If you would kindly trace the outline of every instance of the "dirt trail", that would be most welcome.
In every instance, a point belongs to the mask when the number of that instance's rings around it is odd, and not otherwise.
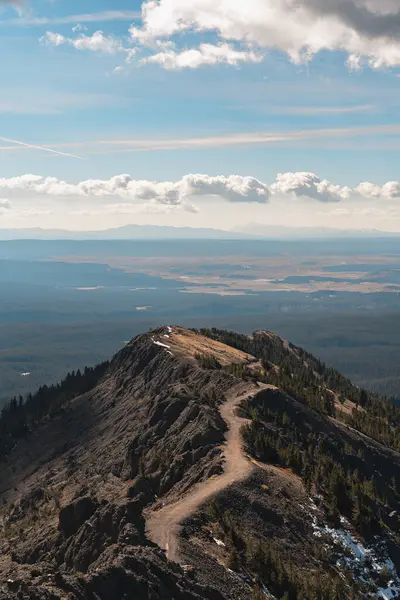
[[[244,454],[240,430],[243,424],[248,424],[248,420],[237,416],[236,411],[242,400],[253,396],[264,388],[274,386],[263,386],[238,396],[233,393],[221,407],[220,412],[228,427],[224,449],[224,471],[222,475],[213,477],[199,484],[188,494],[175,503],[168,505],[157,511],[149,513],[146,520],[146,534],[149,539],[165,550],[169,559],[178,562],[179,558],[179,537],[182,521],[196,512],[200,505],[218,492],[235,483],[246,479],[255,467]]]

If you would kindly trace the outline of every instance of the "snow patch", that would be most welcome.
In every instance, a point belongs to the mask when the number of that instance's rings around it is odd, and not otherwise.
[[[380,596],[384,600],[392,600],[398,598],[399,596],[398,594],[400,593],[398,589],[388,588],[384,589],[380,588],[379,592]],[[391,583],[390,581],[389,584]]]
[[[158,341],[153,340],[153,343],[158,346],[168,349],[170,349],[170,346]]]
[[[214,537],[213,538],[213,539],[218,546],[226,547],[225,543],[218,539]]]
[[[272,595],[264,584],[261,584],[261,589],[263,593],[268,599],[272,600],[276,600],[274,596]]]
[[[344,550],[343,554],[337,559],[336,564],[337,568],[343,568],[351,570],[355,578],[364,583],[374,586],[374,579],[384,570],[389,572],[391,578],[386,587],[375,588],[374,593],[374,597],[386,600],[393,600],[400,597],[400,578],[392,561],[388,557],[384,543],[377,537],[374,543],[367,546],[357,540],[350,531],[350,523],[342,516],[340,520],[342,527],[337,529],[332,528],[325,524],[319,525],[317,516],[310,512],[309,515],[312,520],[312,525],[314,536],[318,538],[327,537],[331,539],[334,544],[341,546]],[[310,498],[310,507],[312,511],[318,511],[317,507]]]

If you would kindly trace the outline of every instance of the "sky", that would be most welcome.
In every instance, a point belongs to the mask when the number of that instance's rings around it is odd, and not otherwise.
[[[0,181],[0,228],[29,228],[105,229],[133,223],[235,229],[252,225],[383,230],[400,232],[400,175],[398,171],[400,143],[400,12],[398,0],[181,0],[28,0],[24,2],[0,0]]]

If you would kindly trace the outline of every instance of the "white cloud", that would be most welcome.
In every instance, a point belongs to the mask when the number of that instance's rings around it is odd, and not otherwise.
[[[72,30],[74,33],[82,31],[87,31],[88,29],[87,27],[79,23],[73,27]]]
[[[400,182],[396,181],[391,181],[381,186],[380,186],[370,182],[365,182],[360,184],[355,190],[365,198],[374,198],[387,199],[391,200],[400,198]]]
[[[244,51],[235,49],[231,44],[221,43],[217,45],[204,43],[197,48],[188,49],[180,51],[169,49],[150,56],[142,60],[140,64],[151,63],[157,64],[168,70],[178,70],[188,68],[194,69],[203,66],[212,66],[220,63],[224,63],[232,66],[236,66],[241,63],[252,62],[262,62],[263,56],[251,50]]]
[[[348,187],[333,184],[326,180],[321,180],[316,174],[305,172],[289,173],[278,174],[276,182],[271,187],[272,194],[293,194],[298,197],[308,197],[323,202],[339,202],[350,197],[352,190]]]
[[[252,177],[244,177],[236,175],[227,176],[187,175],[180,180],[173,182],[157,182],[142,180],[134,180],[128,175],[119,175],[107,180],[87,180],[76,184],[68,183],[53,177],[45,177],[29,174],[8,178],[0,178],[0,189],[12,193],[27,194],[31,193],[57,197],[112,197],[121,198],[125,201],[141,203],[155,203],[170,206],[180,206],[192,212],[197,209],[186,202],[190,197],[199,196],[214,196],[230,202],[256,203],[267,203],[269,198],[269,190],[267,185]]]
[[[253,177],[244,177],[236,175],[232,175],[227,177],[223,176],[193,175],[186,175],[181,179],[180,186],[185,196],[206,195],[219,196],[231,202],[248,202],[267,203],[270,195],[269,186]]]
[[[177,51],[174,42],[148,39],[146,34],[135,28],[131,28],[131,36],[136,30],[136,38],[143,46],[147,46],[160,51],[150,56],[145,57],[138,61],[139,66],[148,63],[157,64],[168,70],[179,70],[187,68],[193,69],[202,66],[211,66],[220,63],[236,66],[242,63],[251,62],[255,63],[264,60],[262,55],[250,49],[243,50],[235,48],[232,44],[224,43],[214,44],[206,43],[200,44],[198,48],[194,48]],[[59,33],[48,31],[38,41],[49,47],[58,47],[64,45],[70,45],[76,49],[111,54],[122,52],[126,53],[125,60],[127,64],[134,62],[139,51],[137,46],[124,46],[122,42],[114,37],[105,35],[100,29],[91,35],[81,34],[75,38],[67,37]],[[87,29],[78,24],[72,31],[77,32]]]
[[[121,42],[110,36],[105,36],[101,30],[95,32],[92,36],[82,35],[78,38],[70,42],[77,50],[87,50],[112,54],[115,54],[123,49]]]
[[[358,54],[349,54],[346,63],[347,66],[350,71],[360,71],[362,68],[362,59],[360,55]]]
[[[314,199],[326,203],[365,199],[388,201],[400,200],[400,181],[390,181],[382,185],[369,182],[362,182],[357,187],[353,188],[332,183],[327,180],[321,180],[318,176],[313,173],[305,172],[298,172],[296,173],[290,173],[278,174],[275,183],[270,186],[270,192],[274,195],[292,195],[296,197],[301,197]]]
[[[291,61],[298,64],[307,63],[320,51],[343,51],[348,54],[346,64],[350,70],[359,70],[364,66],[375,68],[400,66],[400,9],[397,1],[383,0],[300,0],[220,0],[144,0],[142,7],[142,27],[133,26],[129,29],[130,39],[119,40],[99,30],[91,36],[82,35],[74,39],[50,31],[41,39],[48,45],[58,46],[69,44],[80,50],[84,49],[113,54],[122,50],[157,49],[155,53],[144,57],[138,64],[156,63],[166,69],[197,68],[206,65],[211,66],[221,63],[235,65],[246,62],[261,62],[263,55],[261,49],[273,48],[285,53]],[[108,11],[102,13],[64,17],[53,22],[84,22],[126,19],[130,11]],[[217,42],[196,43],[192,48],[177,49],[175,39],[180,33],[190,33],[193,38],[205,33],[217,38]],[[52,21],[44,19],[36,19],[45,25]],[[24,19],[29,23],[35,24],[34,19]],[[138,16],[132,11],[132,18]]]
[[[40,42],[49,47],[54,46],[56,47],[67,44],[72,46],[78,50],[85,50],[109,54],[115,54],[118,52],[123,51],[123,47],[120,41],[110,36],[104,35],[103,31],[99,30],[90,36],[82,34],[76,38],[68,38],[58,33],[48,31],[40,40]]]
[[[391,202],[397,202],[400,198],[400,181],[390,181],[382,185],[362,181],[357,187],[345,186],[322,179],[312,172],[278,173],[275,182],[269,184],[251,176],[230,175],[226,176],[215,176],[204,174],[189,174],[176,181],[159,181],[137,180],[126,174],[115,176],[108,179],[90,179],[75,183],[67,182],[54,177],[47,177],[29,174],[8,178],[0,178],[0,193],[23,198],[35,195],[47,197],[71,199],[104,199],[109,202],[102,205],[102,209],[113,213],[137,211],[137,204],[156,209],[161,206],[168,207],[172,210],[179,208],[191,212],[197,212],[198,207],[192,204],[191,200],[200,197],[216,198],[233,204],[267,205],[273,197],[275,205],[291,199],[316,201],[320,203],[339,203],[371,201],[381,202],[382,211]],[[9,208],[9,201],[4,199],[2,208]]]
[[[276,48],[286,53],[294,63],[307,63],[317,53],[322,50],[347,52],[349,67],[360,68],[363,59],[373,68],[400,65],[400,10],[398,1],[368,0],[265,0],[192,0],[146,0],[142,6],[142,39],[158,39],[167,38],[183,32],[215,32],[222,41],[239,42],[265,48]]]
[[[126,54],[125,61],[126,63],[130,63],[134,61],[138,50],[137,48],[129,48],[131,49],[126,49]],[[116,71],[121,70],[124,68],[120,66],[117,66],[115,69]]]
[[[61,34],[48,31],[41,39],[40,37],[40,42],[46,45],[47,46],[60,46],[68,42],[67,38]]]

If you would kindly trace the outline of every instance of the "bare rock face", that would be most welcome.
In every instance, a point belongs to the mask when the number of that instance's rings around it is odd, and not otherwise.
[[[97,506],[96,502],[89,496],[79,498],[72,503],[62,508],[59,514],[59,529],[63,536],[68,538],[77,532],[80,528],[93,514],[96,510]]]
[[[163,553],[159,549],[140,547],[126,547],[117,545],[109,548],[93,566],[86,580],[85,586],[89,593],[96,594],[104,600],[113,600],[117,598],[146,598],[157,600],[173,598],[177,600],[198,600],[206,598],[210,600],[223,600],[223,596],[211,587],[201,586],[188,580],[178,566],[167,562]]]
[[[144,523],[142,515],[142,505],[135,501],[128,501],[120,505],[108,503],[98,508],[94,514],[76,531],[75,535],[63,543],[57,557],[58,561],[63,563],[64,568],[72,568],[81,572],[86,572],[90,565],[99,558],[104,549],[118,542],[129,545],[138,545],[146,542],[144,531]]]

